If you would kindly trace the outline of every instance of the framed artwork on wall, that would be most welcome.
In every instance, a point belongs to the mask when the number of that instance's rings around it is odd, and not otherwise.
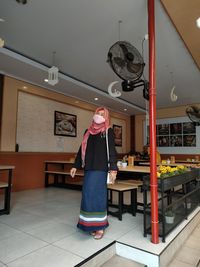
[[[194,123],[190,121],[188,117],[176,117],[174,118],[169,118],[157,119],[156,124],[156,140],[158,148],[160,153],[167,154],[173,154],[171,153],[178,154],[199,154],[200,140],[199,135],[200,137],[200,127]],[[148,143],[150,138],[149,131],[149,125],[145,120],[143,123],[144,144]]]
[[[114,138],[115,142],[115,146],[123,147],[122,146],[122,126],[117,125],[113,125]]]
[[[76,137],[77,133],[77,116],[72,114],[64,113],[59,111],[55,111],[54,116],[54,135],[64,136],[75,137]]]

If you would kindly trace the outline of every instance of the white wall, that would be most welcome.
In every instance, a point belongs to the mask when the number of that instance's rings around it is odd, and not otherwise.
[[[61,103],[53,100],[23,92],[19,92],[18,99],[17,126],[17,132],[16,143],[19,144],[19,150],[24,152],[28,151],[35,152],[77,152],[81,142],[84,131],[86,130],[91,123],[93,112],[80,108],[66,104]],[[61,112],[73,114],[77,116],[77,137],[59,136],[54,136],[54,111],[56,110]],[[111,125],[116,124],[122,126],[123,130],[123,143],[122,147],[117,147],[117,152],[122,153],[126,152],[126,121],[122,119],[111,118]]]

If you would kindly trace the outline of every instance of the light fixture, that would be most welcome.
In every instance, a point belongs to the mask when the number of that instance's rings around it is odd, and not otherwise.
[[[48,69],[48,82],[49,84],[54,86],[54,85],[58,83],[58,71],[59,71],[57,67],[53,66],[52,67]]]
[[[47,83],[53,86],[57,84],[58,82],[58,74],[59,70],[58,68],[54,66],[55,60],[55,56],[56,52],[54,50],[53,54],[53,58],[52,61],[53,65],[52,67],[48,69],[48,79],[45,79],[45,82],[49,82]]]
[[[200,27],[200,17],[196,20],[196,24],[199,29]]]
[[[49,82],[48,81],[47,77],[46,79],[44,79],[45,82]]]
[[[171,90],[170,97],[172,102],[176,102],[178,98],[178,97],[174,92],[174,91],[176,87],[174,85],[173,88]]]
[[[23,89],[27,89],[27,86],[23,86]]]
[[[98,98],[96,97],[93,99],[96,101],[98,101]]]
[[[20,4],[27,4],[27,0],[16,0],[16,2],[18,2]]]
[[[124,108],[124,111],[127,111],[127,108]]]
[[[112,87],[116,84],[120,82],[118,81],[113,81],[115,82],[111,82],[108,87],[108,91],[109,95],[116,98],[116,97],[120,97],[121,96],[121,92],[118,90]]]
[[[178,97],[174,92],[175,88],[176,88],[174,84],[174,79],[173,72],[170,72],[171,76],[172,86],[170,94],[170,97],[172,102],[176,102],[178,98]]]

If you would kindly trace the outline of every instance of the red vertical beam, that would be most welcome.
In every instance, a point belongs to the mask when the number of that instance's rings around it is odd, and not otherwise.
[[[155,4],[154,0],[148,0],[148,21],[149,43],[149,106],[149,112],[150,134],[150,177],[151,199],[151,221],[152,239],[152,243],[159,244],[159,240],[158,236],[159,234],[158,219],[158,201],[157,182],[156,147],[156,81],[155,58]]]

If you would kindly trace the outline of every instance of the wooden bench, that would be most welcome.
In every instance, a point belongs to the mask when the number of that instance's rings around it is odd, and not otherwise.
[[[76,185],[80,188],[82,184],[83,183],[79,181],[78,182],[76,178],[85,176],[83,172],[77,172],[75,178],[71,178],[70,173],[70,171],[60,171],[46,170],[45,172],[44,170],[45,176],[45,187],[53,186],[58,187],[70,187],[71,189],[70,185]],[[49,183],[49,177],[52,176],[53,176],[53,183]],[[66,179],[68,176],[68,180],[66,184]],[[61,183],[59,179],[59,178],[61,178]],[[67,186],[68,185],[70,186]],[[72,187],[73,189],[73,186]]]
[[[113,216],[118,217],[119,220],[122,220],[122,214],[125,212],[129,212],[134,216],[136,215],[137,205],[137,190],[138,186],[131,185],[127,184],[119,183],[117,183],[113,184],[108,184],[107,187],[107,196],[108,194],[107,201],[107,213]],[[131,196],[131,201],[130,205],[125,205],[124,202],[124,192],[130,192]],[[118,194],[118,204],[113,204],[113,197],[112,195],[113,191],[117,192]],[[117,211],[112,211],[108,208],[111,207],[117,208]]]
[[[0,189],[4,189],[5,193],[4,198],[4,208],[2,209],[0,209],[0,214],[9,214],[10,212],[10,200],[11,190],[11,186],[9,186],[9,183],[1,182],[0,180]]]

